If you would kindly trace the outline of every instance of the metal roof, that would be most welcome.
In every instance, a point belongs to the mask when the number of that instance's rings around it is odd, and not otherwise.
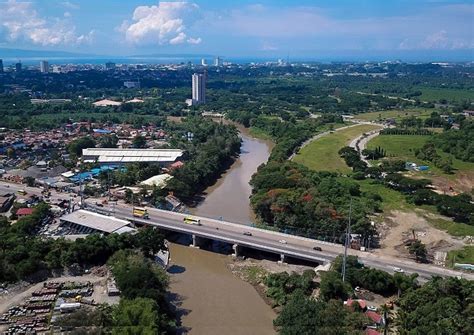
[[[72,223],[90,228],[99,231],[107,233],[112,233],[116,232],[120,233],[126,231],[122,228],[129,226],[129,222],[125,220],[118,219],[114,217],[108,216],[85,210],[81,209],[61,217],[61,221]]]
[[[83,156],[85,161],[90,161],[94,157],[97,162],[104,163],[111,163],[115,162],[120,163],[143,162],[173,162],[183,155],[183,151],[178,149],[120,149],[98,148],[88,148],[83,150]]]

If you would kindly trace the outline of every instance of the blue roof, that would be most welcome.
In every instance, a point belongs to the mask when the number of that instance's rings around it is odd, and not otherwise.
[[[94,134],[95,133],[104,134],[110,134],[111,132],[111,131],[104,129],[93,129]]]

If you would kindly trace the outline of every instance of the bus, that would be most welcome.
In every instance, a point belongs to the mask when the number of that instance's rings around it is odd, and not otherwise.
[[[142,207],[134,207],[133,210],[133,216],[136,217],[145,219],[149,219],[149,215],[147,209]]]
[[[200,226],[201,224],[200,219],[196,219],[190,216],[188,216],[184,218],[183,221],[188,224],[193,224],[198,225]]]

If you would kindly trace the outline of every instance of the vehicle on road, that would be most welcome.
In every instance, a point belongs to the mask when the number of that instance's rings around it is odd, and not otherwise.
[[[200,219],[197,219],[190,216],[188,216],[183,219],[184,223],[198,225],[200,226],[201,224]]]
[[[322,251],[322,248],[317,246],[316,246],[312,248],[314,249],[312,250],[318,251]]]
[[[393,268],[394,272],[399,273],[404,273],[404,270],[398,267],[395,267]]]
[[[23,189],[21,189],[17,191],[17,193],[24,196],[25,195],[27,195],[27,192]]]
[[[376,312],[377,311],[377,307],[376,307],[372,305],[370,306],[369,307],[368,305],[367,310],[370,311]]]
[[[287,244],[287,241],[282,239],[282,240],[277,241],[282,244]]]
[[[99,207],[103,207],[105,206],[101,203],[97,202],[94,204]]]
[[[133,207],[133,216],[136,217],[144,219],[149,219],[149,215],[147,209],[142,207]]]
[[[252,236],[252,233],[250,232],[244,232],[243,235],[248,236]]]

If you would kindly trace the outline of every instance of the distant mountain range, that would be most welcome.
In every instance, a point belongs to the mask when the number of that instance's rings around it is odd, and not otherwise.
[[[39,50],[10,49],[12,48],[0,48],[0,58],[17,58],[22,59],[20,58],[43,57],[94,57],[98,55],[61,51]]]
[[[211,58],[215,57],[214,55],[204,54],[145,54],[124,56],[118,55],[114,56],[108,55],[103,55],[80,53],[62,51],[40,50],[10,49],[12,48],[0,48],[0,59],[5,58],[16,58],[20,59],[25,58],[37,58],[41,57],[62,58],[60,57],[69,58],[102,58],[106,59],[141,58]]]

